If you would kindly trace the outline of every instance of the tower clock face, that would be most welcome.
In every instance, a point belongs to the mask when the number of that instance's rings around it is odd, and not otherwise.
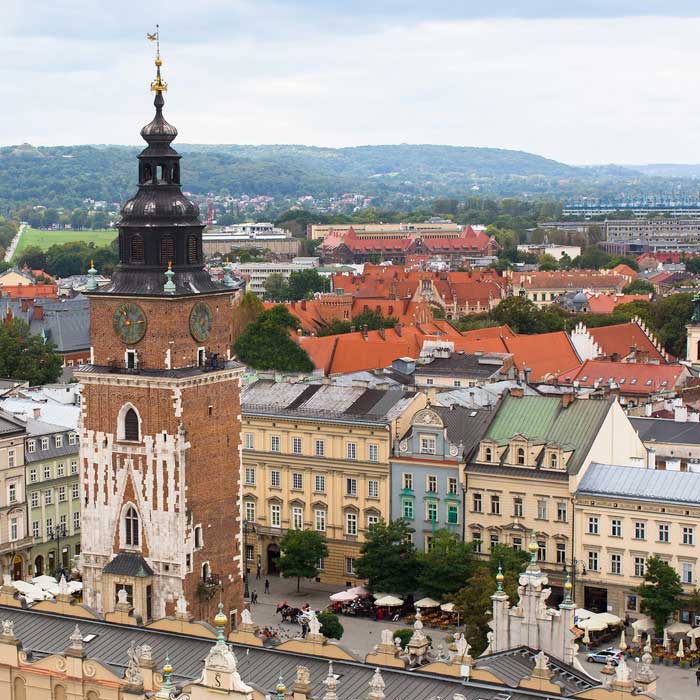
[[[192,309],[189,320],[190,331],[194,339],[199,342],[205,341],[209,336],[211,329],[213,317],[210,307],[205,302],[198,302]]]
[[[117,308],[113,317],[113,326],[116,333],[121,340],[126,344],[134,344],[139,342],[143,337],[146,331],[147,325],[146,317],[143,311],[137,304],[131,303],[122,303]]]

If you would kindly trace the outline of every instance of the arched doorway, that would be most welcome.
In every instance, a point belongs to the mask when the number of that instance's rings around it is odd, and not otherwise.
[[[277,562],[280,556],[280,549],[279,545],[275,543],[271,543],[267,549],[267,575],[274,575],[278,573]]]
[[[23,560],[20,554],[16,554],[13,559],[12,568],[12,576],[13,580],[21,580],[23,577]]]
[[[43,575],[44,571],[44,559],[42,555],[40,555],[35,558],[34,567],[34,575],[39,576]]]

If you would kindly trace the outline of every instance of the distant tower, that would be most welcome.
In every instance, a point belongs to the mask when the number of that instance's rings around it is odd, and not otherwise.
[[[128,604],[145,621],[177,613],[211,620],[221,597],[227,612],[242,608],[241,542],[239,509],[240,421],[239,384],[242,367],[230,359],[234,289],[212,281],[203,264],[201,223],[197,206],[182,194],[180,183],[180,155],[170,146],[178,131],[163,118],[165,84],[160,75],[161,60],[157,53],[157,75],[150,88],[155,92],[155,118],[140,131],[148,146],[138,155],[138,192],[123,205],[118,225],[120,262],[109,284],[88,292],[91,308],[91,364],[75,373],[82,385],[80,458],[82,511],[81,565],[86,603],[105,613]]]
[[[695,366],[700,366],[700,295],[696,294],[692,300],[693,306],[693,314],[690,323],[686,326],[687,330],[687,347],[686,358],[688,362]]]

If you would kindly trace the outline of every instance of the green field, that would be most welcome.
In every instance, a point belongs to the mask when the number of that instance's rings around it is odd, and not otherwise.
[[[27,227],[23,232],[13,258],[16,259],[23,249],[30,246],[37,246],[46,251],[50,246],[79,241],[94,242],[96,247],[106,247],[117,237],[118,233],[115,229],[101,230],[83,230],[79,231],[65,230],[39,230]]]

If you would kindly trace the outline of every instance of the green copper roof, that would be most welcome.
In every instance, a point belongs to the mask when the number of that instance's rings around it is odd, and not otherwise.
[[[507,396],[503,401],[485,436],[499,444],[507,444],[514,435],[521,434],[527,437],[529,441],[561,447],[565,450],[574,452],[568,463],[569,472],[576,473],[610,409],[612,399],[576,399],[568,407],[564,408],[561,397],[524,396],[520,397]]]

